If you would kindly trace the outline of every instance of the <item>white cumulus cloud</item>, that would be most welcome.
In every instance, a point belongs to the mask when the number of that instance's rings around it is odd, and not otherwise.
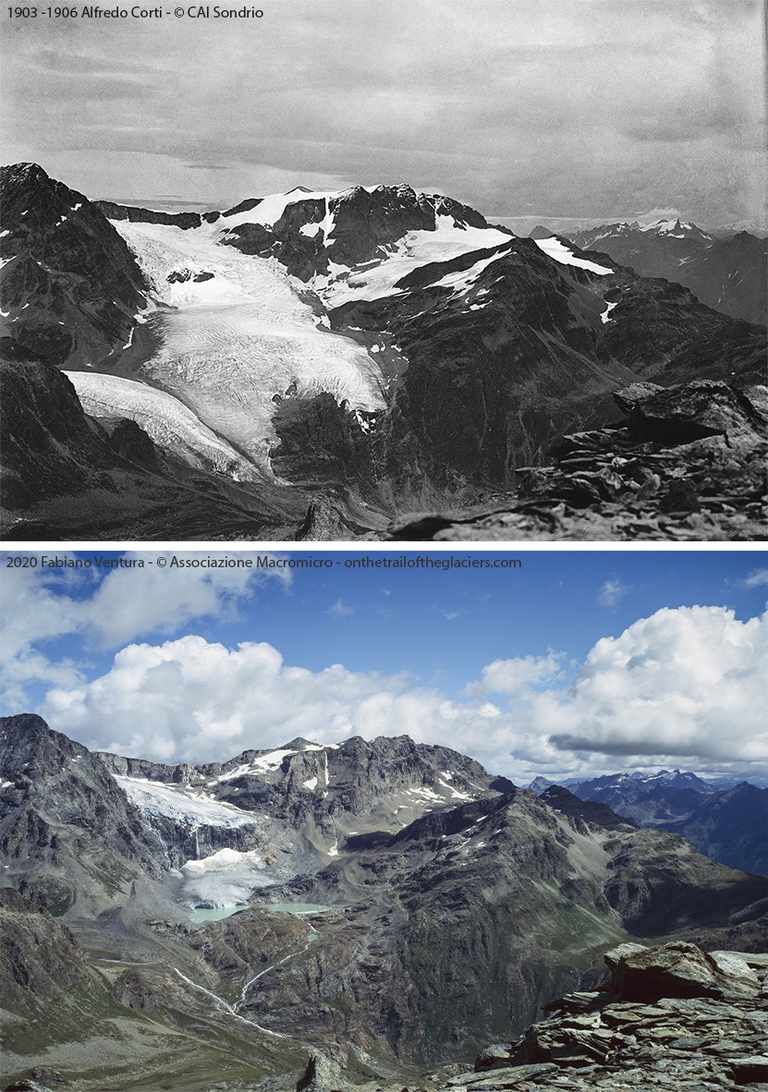
[[[80,570],[10,569],[4,570],[0,628],[3,652],[3,682],[7,707],[24,707],[28,683],[73,684],[82,677],[78,665],[65,659],[55,661],[46,654],[46,642],[74,634],[92,648],[111,649],[149,633],[170,634],[202,617],[236,617],[238,606],[248,602],[259,585],[270,578],[290,583],[290,573],[282,569],[204,569],[160,568],[147,562],[158,555],[125,553],[124,560],[142,559],[144,568],[121,568]],[[177,558],[200,556],[179,553]],[[62,550],[59,557],[74,556]]]
[[[546,680],[552,680],[561,670],[563,656],[550,651],[546,657],[536,657],[530,656],[496,660],[482,669],[481,679],[467,684],[465,691],[468,695],[501,694],[522,696],[529,688]]]
[[[279,652],[267,643],[243,643],[231,650],[193,634],[159,645],[131,644],[116,654],[111,670],[89,684],[50,689],[41,712],[56,727],[91,747],[164,761],[224,760],[243,749],[277,747],[298,735],[322,742],[334,742],[358,734],[367,737],[407,734],[419,742],[440,743],[477,753],[494,741],[496,751],[505,751],[512,720],[489,701],[453,702],[437,690],[418,687],[407,673],[385,676],[375,672],[352,672],[338,663],[318,672],[285,664]]]
[[[108,669],[88,680],[86,663],[46,662],[31,638],[81,626],[102,634],[87,606],[66,598],[45,622],[18,621],[17,635],[22,653],[16,664],[35,670],[49,689],[37,710],[55,727],[93,748],[169,762],[225,760],[245,749],[279,747],[298,735],[329,744],[352,736],[409,735],[418,742],[448,746],[479,759],[489,769],[523,784],[538,774],[559,778],[674,763],[702,772],[727,771],[744,774],[768,762],[768,731],[764,714],[768,703],[768,615],[741,621],[725,607],[698,606],[664,609],[633,623],[617,636],[598,639],[579,668],[560,652],[493,660],[464,685],[457,698],[448,695],[444,676],[430,686],[406,672],[386,675],[372,670],[353,671],[338,663],[317,671],[285,662],[279,650],[264,642],[244,642],[233,648],[191,633],[163,641],[134,641],[117,650]],[[202,587],[188,590],[177,611],[228,610],[228,603]],[[154,615],[149,605],[124,624],[134,630]],[[108,600],[105,592],[95,617],[104,618]]]
[[[565,696],[551,691],[533,698],[530,724],[541,735],[546,735],[553,746],[563,751],[596,752],[613,756],[679,756],[691,759],[751,762],[768,761],[768,725],[764,714],[768,700],[768,615],[741,622],[726,608],[696,606],[659,610],[649,618],[635,622],[616,638],[603,638],[594,645],[576,681]]]

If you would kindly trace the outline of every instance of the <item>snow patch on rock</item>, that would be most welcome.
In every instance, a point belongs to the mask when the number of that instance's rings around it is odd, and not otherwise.
[[[535,240],[537,246],[551,258],[561,264],[579,267],[601,275],[611,274],[615,271],[588,260],[576,257],[571,250],[555,236],[548,238]]]

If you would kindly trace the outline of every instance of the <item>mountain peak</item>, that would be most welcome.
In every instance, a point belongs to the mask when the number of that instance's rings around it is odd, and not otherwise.
[[[297,737],[283,745],[279,750],[301,751],[320,748],[322,745],[302,737]]]
[[[0,167],[0,171],[7,176],[9,180],[40,182],[44,181],[51,182],[51,178],[43,168],[35,162],[27,161]]]

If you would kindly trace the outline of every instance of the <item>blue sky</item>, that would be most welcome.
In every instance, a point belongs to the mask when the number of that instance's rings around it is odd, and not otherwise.
[[[703,772],[764,772],[768,750],[758,711],[765,708],[767,563],[762,552],[722,551],[525,551],[518,554],[453,552],[458,560],[522,560],[521,568],[348,568],[350,559],[448,558],[438,553],[292,553],[280,558],[332,560],[331,569],[193,570],[157,566],[158,552],[115,555],[145,561],[143,569],[44,569],[40,552],[34,568],[2,568],[4,714],[38,710],[55,727],[89,746],[168,761],[225,759],[248,747],[275,747],[298,734],[329,743],[348,736],[409,733],[423,742],[451,745],[520,782],[540,773],[559,777],[629,768],[681,765]],[[258,556],[216,551],[215,558]],[[95,553],[59,554],[94,561]]]

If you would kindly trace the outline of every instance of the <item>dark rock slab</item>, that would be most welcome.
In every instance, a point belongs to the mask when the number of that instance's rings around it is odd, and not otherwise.
[[[633,944],[621,945],[607,953],[604,958],[612,974],[610,988],[619,998],[635,1001],[652,1001],[664,997],[705,997],[726,998],[733,995],[744,996],[757,996],[760,983],[745,961],[735,956],[716,958],[694,945],[682,942],[673,943],[649,949]]]

